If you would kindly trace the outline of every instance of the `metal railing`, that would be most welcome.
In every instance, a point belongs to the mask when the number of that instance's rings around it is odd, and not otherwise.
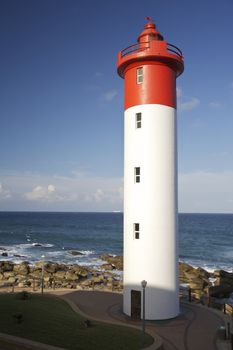
[[[150,42],[144,42],[140,43],[134,44],[128,47],[121,51],[121,56],[122,58],[133,53],[143,51],[150,47]]]
[[[183,55],[181,50],[177,47],[174,45],[167,43],[167,49],[168,51],[173,53],[177,55],[178,56],[183,59]]]
[[[141,43],[137,43],[130,46],[121,51],[121,58],[122,58],[131,54],[146,50],[146,49],[150,48],[150,42],[143,42]],[[177,47],[174,45],[167,43],[167,50],[173,54],[174,54],[180,58],[183,59],[183,55],[181,50]]]

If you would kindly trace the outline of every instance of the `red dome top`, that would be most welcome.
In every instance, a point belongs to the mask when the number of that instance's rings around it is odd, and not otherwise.
[[[158,40],[163,41],[163,37],[156,29],[156,28],[155,24],[151,21],[150,23],[145,24],[144,29],[142,32],[139,36],[137,40],[139,43],[142,42],[147,42],[151,40]]]

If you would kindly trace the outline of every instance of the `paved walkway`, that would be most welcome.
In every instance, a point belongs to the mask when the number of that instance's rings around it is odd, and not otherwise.
[[[230,345],[225,344],[221,345],[217,340],[217,331],[220,326],[225,326],[226,316],[222,313],[193,303],[181,302],[181,314],[175,319],[163,321],[146,321],[146,331],[155,337],[158,336],[155,343],[147,349],[150,350],[158,348],[160,343],[160,339],[162,339],[164,350],[207,350],[230,349]],[[123,298],[122,294],[106,292],[88,291],[75,291],[70,293],[58,292],[56,294],[66,300],[77,311],[87,317],[106,322],[128,325],[141,328],[141,321],[133,321],[122,312],[122,304]]]

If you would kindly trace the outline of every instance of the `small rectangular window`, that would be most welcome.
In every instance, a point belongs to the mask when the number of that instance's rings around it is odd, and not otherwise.
[[[134,237],[135,239],[139,239],[140,233],[140,224],[138,223],[134,223]]]
[[[138,68],[137,69],[137,84],[141,84],[143,81],[143,69],[144,68],[140,67]]]
[[[136,128],[141,128],[141,113],[136,113]]]
[[[140,181],[140,167],[135,167],[134,170],[135,183],[139,183]]]

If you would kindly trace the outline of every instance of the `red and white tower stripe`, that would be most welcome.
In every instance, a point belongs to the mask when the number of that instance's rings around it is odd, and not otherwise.
[[[156,28],[154,23],[150,20],[138,38],[138,43],[119,52],[117,65],[118,73],[125,80],[124,121],[125,138],[124,153],[124,307],[124,311],[127,315],[142,316],[141,297],[142,288],[141,281],[146,279],[147,285],[145,292],[145,319],[166,319],[175,317],[179,314],[178,255],[177,216],[177,164],[176,125],[176,78],[183,72],[184,66],[182,53],[178,48],[166,42]]]

